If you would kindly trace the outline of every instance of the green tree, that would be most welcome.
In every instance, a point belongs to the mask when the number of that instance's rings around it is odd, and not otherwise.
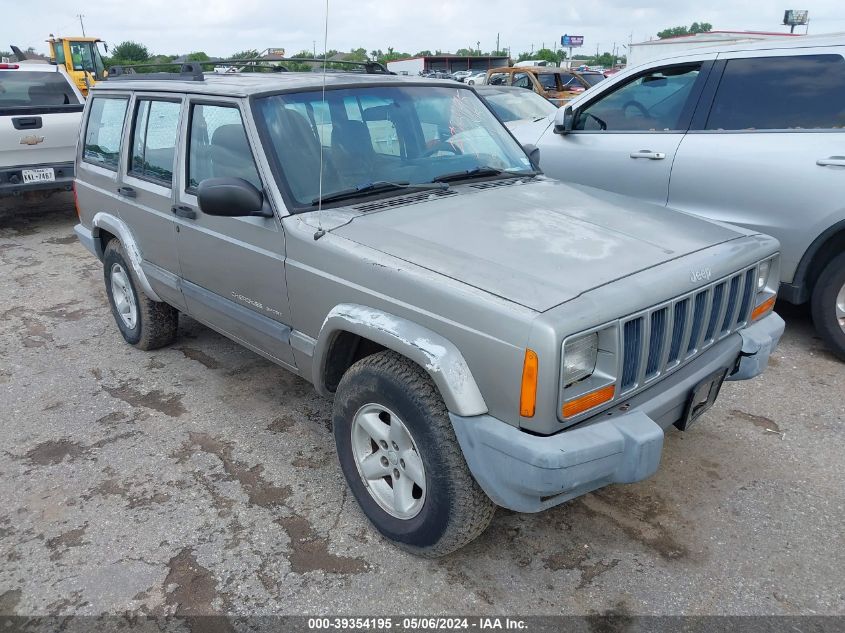
[[[210,60],[210,57],[206,53],[202,51],[192,52],[186,56],[187,61],[205,62]]]
[[[660,39],[664,39],[681,36],[708,32],[712,30],[712,24],[705,22],[695,22],[690,26],[678,26],[665,29],[657,33],[657,37]]]
[[[112,52],[112,58],[130,62],[144,62],[148,60],[150,56],[147,47],[139,43],[132,41],[125,41],[113,47]]]
[[[249,49],[237,52],[230,55],[228,59],[252,59],[260,57],[259,51],[255,49]]]
[[[530,52],[524,52],[519,54],[517,61],[536,60],[544,60],[553,63],[558,63],[564,58],[565,54],[562,49],[556,52],[547,48],[542,48],[532,53]]]
[[[431,51],[427,49],[424,49],[424,50],[417,52],[415,56],[416,57],[432,56],[433,55]]]

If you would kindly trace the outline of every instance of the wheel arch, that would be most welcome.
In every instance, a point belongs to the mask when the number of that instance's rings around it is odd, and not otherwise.
[[[797,268],[791,284],[783,284],[781,293],[787,301],[798,304],[806,303],[810,298],[816,281],[827,263],[839,253],[845,251],[845,220],[841,220],[828,228],[813,241],[802,257]]]
[[[423,368],[432,379],[440,392],[449,411],[462,416],[482,415],[489,410],[463,356],[455,345],[444,337],[412,321],[372,308],[355,304],[341,304],[332,309],[326,317],[315,345],[312,368],[312,381],[319,393],[330,397],[346,369],[361,358],[387,348],[406,357]]]
[[[124,251],[145,295],[154,301],[161,302],[160,298],[152,288],[142,267],[142,256],[130,229],[122,220],[110,213],[99,212],[92,218],[92,230],[98,257],[102,259],[105,248],[109,240],[113,237],[119,240],[123,246]]]

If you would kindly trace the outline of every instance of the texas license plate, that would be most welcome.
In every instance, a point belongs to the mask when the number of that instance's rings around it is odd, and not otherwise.
[[[26,169],[22,170],[23,183],[55,182],[55,173],[53,168],[38,168],[36,169]]]
[[[688,401],[683,418],[675,424],[681,430],[686,430],[708,410],[712,407],[718,396],[719,392],[727,374],[727,369],[723,369],[709,376],[703,380],[693,389]]]

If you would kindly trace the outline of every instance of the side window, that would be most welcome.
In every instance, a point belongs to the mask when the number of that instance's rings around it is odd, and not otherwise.
[[[579,111],[573,128],[577,130],[600,131],[671,131],[680,129],[682,116],[700,71],[700,63],[653,70],[637,77]]]
[[[508,73],[494,73],[489,76],[487,82],[488,85],[507,85]]]
[[[711,130],[845,129],[845,58],[838,54],[744,59],[731,59],[727,63],[705,128]]]
[[[534,89],[530,79],[527,73],[517,73],[513,75],[512,86],[530,89]]]
[[[194,189],[204,180],[209,178],[228,177],[243,178],[260,190],[262,186],[249,145],[240,112],[237,107],[220,105],[194,104],[191,111],[189,138],[188,189]]]
[[[121,144],[121,140],[128,98],[115,98],[93,97],[90,106],[85,135],[83,150],[83,160],[116,171],[118,166]]]
[[[129,174],[171,186],[173,166],[181,106],[179,102],[139,99],[136,106],[132,137],[132,153]]]

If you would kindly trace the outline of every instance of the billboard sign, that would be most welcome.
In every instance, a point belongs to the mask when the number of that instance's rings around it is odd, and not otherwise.
[[[568,35],[563,35],[561,38],[561,46],[565,48],[572,48],[579,47],[583,46],[584,40],[584,36]]]
[[[285,48],[267,48],[267,56],[280,57],[285,57]]]
[[[806,25],[808,22],[808,10],[785,10],[783,24],[791,26],[802,25]]]

